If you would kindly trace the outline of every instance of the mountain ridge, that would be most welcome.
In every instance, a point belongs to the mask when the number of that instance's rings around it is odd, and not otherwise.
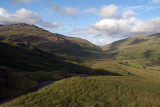
[[[84,56],[90,55],[88,54],[90,53],[85,50],[89,50],[89,48],[94,48],[94,47],[98,48],[95,50],[98,51],[100,50],[100,48],[96,46],[89,42],[88,43],[88,48],[83,47],[83,46],[77,43],[76,43],[69,39],[70,37],[65,36],[60,34],[54,33],[52,33],[36,26],[34,25],[29,25],[24,23],[21,23],[17,24],[12,24],[1,26],[0,25],[0,30],[1,32],[0,37],[4,39],[0,41],[7,42],[28,42],[34,46],[43,50],[52,52],[53,53],[61,53],[69,55]],[[79,41],[81,41],[81,44],[85,43],[87,41],[79,38],[75,38]]]

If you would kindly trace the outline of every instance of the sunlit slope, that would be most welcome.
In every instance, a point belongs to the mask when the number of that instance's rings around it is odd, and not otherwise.
[[[12,102],[4,105],[1,107],[6,107],[27,106],[32,106],[47,107],[51,106],[74,107],[78,106],[83,107],[93,107],[97,106],[102,107],[106,106],[113,107],[121,106],[125,107],[132,106],[140,106],[138,107],[145,106],[160,106],[160,95],[159,97],[160,92],[159,87],[160,89],[160,85],[159,83],[155,83],[145,79],[137,77],[131,76],[115,76],[117,77],[111,76],[100,76],[96,77],[76,77],[55,82],[55,83],[47,87],[42,89],[38,92],[29,94],[18,98]]]
[[[146,62],[145,63],[145,65],[155,65],[160,63],[160,34],[152,34],[154,35],[145,36],[141,36],[133,37],[118,41],[114,42],[103,47],[102,47],[104,51],[106,51],[108,53],[114,53],[115,57],[114,55],[113,57],[119,60],[138,60],[142,63]]]
[[[159,82],[160,82],[160,70],[159,72],[160,67],[158,66],[147,66],[146,68],[133,66],[131,65],[127,65],[119,63],[117,60],[110,60],[105,59],[101,60],[93,60],[85,62],[85,64],[89,64],[87,65],[94,69],[101,69],[115,73],[116,73],[126,76],[135,76],[147,79],[152,81]],[[132,60],[130,61],[131,60],[127,60],[128,62],[132,62]],[[134,64],[132,63],[127,63],[130,64]],[[136,61],[135,64],[137,63]],[[139,65],[140,67],[140,64]]]

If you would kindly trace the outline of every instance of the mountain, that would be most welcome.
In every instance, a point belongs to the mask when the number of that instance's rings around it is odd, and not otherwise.
[[[14,43],[12,44],[17,43],[26,42],[32,45],[33,46],[46,51],[53,53],[59,54],[63,54],[77,56],[85,56],[89,55],[89,52],[85,50],[89,50],[92,49],[98,51],[101,49],[85,40],[77,38],[72,38],[64,36],[61,35],[56,33],[52,33],[36,26],[34,25],[29,25],[24,23],[20,23],[18,24],[12,24],[1,26],[0,27],[0,40],[3,42]]]
[[[140,64],[145,66],[148,65],[155,65],[160,64],[160,33],[158,33],[156,34],[146,36],[142,36],[132,37],[125,39],[114,42],[103,47],[102,46],[103,52],[104,50],[107,54],[111,53],[114,54],[113,58],[116,58],[116,60],[137,60],[137,62],[142,63]]]

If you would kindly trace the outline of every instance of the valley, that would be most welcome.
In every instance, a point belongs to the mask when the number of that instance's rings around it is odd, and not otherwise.
[[[13,97],[18,97],[11,102],[0,105],[1,107],[15,107],[19,106],[32,107],[48,107],[52,106],[61,107],[114,107],[118,106],[123,107],[141,107],[160,106],[160,37],[160,33],[146,36],[140,36],[132,37],[114,42],[102,47],[93,44],[86,40],[78,38],[70,37],[55,33],[52,33],[36,26],[23,23],[16,24],[4,25],[0,26],[0,72],[6,71],[3,77],[0,74],[0,99],[3,99]],[[37,88],[40,81],[57,81],[35,92],[31,92]]]

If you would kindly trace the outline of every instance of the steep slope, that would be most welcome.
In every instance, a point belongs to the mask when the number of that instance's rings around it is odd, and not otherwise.
[[[63,61],[63,58],[59,57],[56,56],[51,53],[46,52],[33,47],[32,46],[28,47],[23,47],[27,45],[22,44],[18,45],[11,45],[7,43],[0,42],[0,65],[1,65],[24,71],[29,71],[33,72],[40,71],[52,71],[56,70],[65,71],[72,73],[79,73],[77,74],[86,73],[92,73],[90,68],[85,67],[74,64],[67,62]]]
[[[49,32],[45,30],[34,25],[30,25],[22,23],[18,24],[12,24],[8,25],[0,26],[0,40],[4,42],[14,43],[19,42],[26,42],[31,44],[31,45],[43,50],[48,51],[54,53],[58,53],[70,55],[82,56],[86,56],[89,54],[83,48],[83,47],[75,42],[70,41],[70,40],[66,38],[68,37],[64,37],[59,34]],[[92,44],[90,43],[86,44],[88,45]],[[92,46],[93,48],[93,45]],[[96,49],[96,46],[95,47]]]
[[[74,64],[72,63],[67,61],[67,63],[64,58],[55,56],[54,54],[41,50],[32,46],[33,45],[23,43],[14,45],[7,43],[0,42],[0,65],[2,65],[8,67],[13,68],[21,72],[39,72],[40,75],[41,71],[44,71],[43,75],[44,74],[48,71],[53,72],[57,72],[57,69],[60,75],[60,73],[65,74],[69,73],[76,74],[80,74],[97,75],[120,75],[117,73],[113,73],[108,71],[102,70],[95,70],[85,66],[86,65]]]

